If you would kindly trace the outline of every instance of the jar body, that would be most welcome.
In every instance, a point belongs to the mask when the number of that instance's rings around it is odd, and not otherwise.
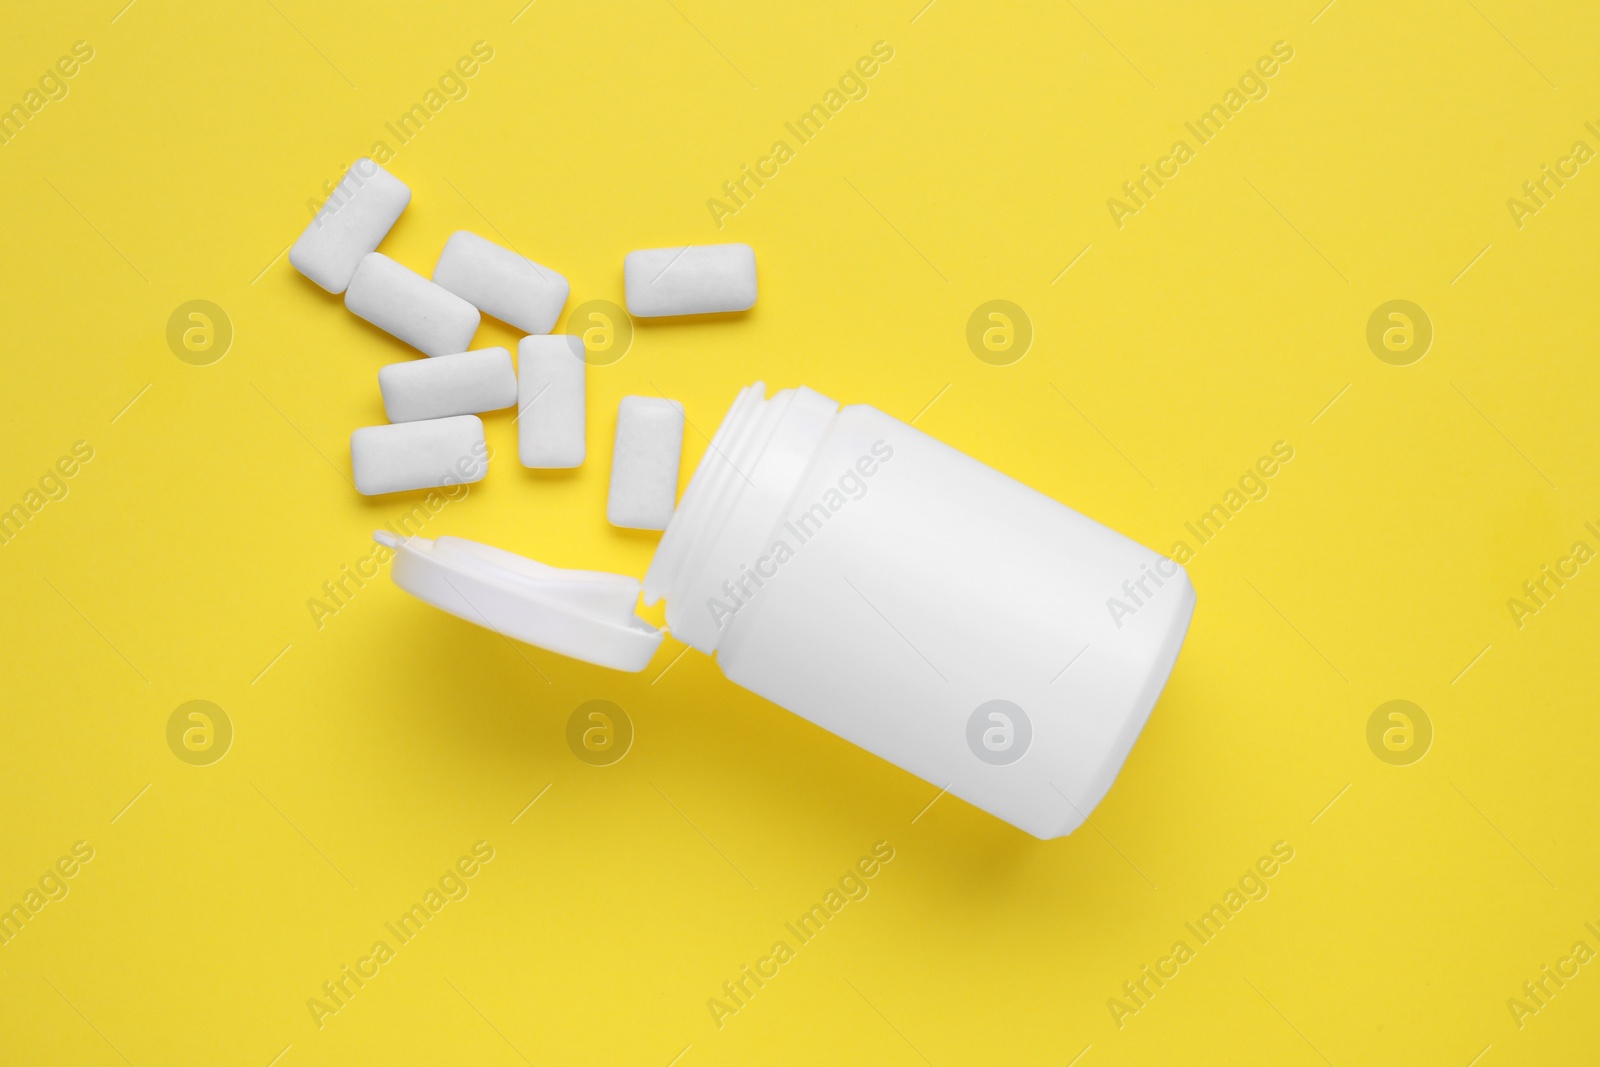
[[[803,441],[776,515],[742,487],[719,506],[719,522],[699,516],[701,538],[728,524],[768,531],[721,558],[727,581],[697,585],[707,603],[668,604],[669,625],[687,609],[714,618],[716,660],[727,678],[1040,838],[1059,837],[1077,827],[1106,793],[1150,713],[1178,654],[1194,605],[1194,590],[1181,566],[875,408],[854,405],[837,411]],[[753,491],[761,482],[758,463],[740,476]],[[780,446],[781,426],[762,454]]]

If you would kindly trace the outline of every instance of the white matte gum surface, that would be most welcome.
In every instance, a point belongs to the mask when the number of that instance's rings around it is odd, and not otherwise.
[[[344,293],[362,258],[375,250],[408,204],[411,196],[410,188],[368,158],[361,158],[350,167],[333,194],[291,248],[287,258],[298,271],[330,293]]]
[[[357,490],[365,496],[481,481],[487,472],[487,448],[482,421],[474,414],[447,418],[367,427],[354,431],[351,436],[351,461]]]
[[[657,397],[628,396],[622,399],[619,408],[606,514],[611,525],[632,529],[664,530],[672,517],[675,505],[685,417],[681,403]]]
[[[456,231],[448,240],[433,271],[432,279],[435,283],[468,301],[481,311],[529,333],[547,334],[554,326],[569,295],[569,282],[564,276],[525,257],[468,231]]]
[[[628,253],[624,261],[626,302],[629,313],[639,318],[743,311],[752,307],[758,297],[754,250],[747,244],[735,243],[641,250]]]
[[[387,416],[394,423],[443,418],[456,415],[475,414],[512,406],[517,399],[517,378],[509,351],[501,346],[428,359],[414,360],[389,365],[379,369],[378,378]]]
[[[573,335],[527,335],[518,344],[518,434],[520,462],[528,468],[573,468],[582,464],[586,456],[585,384],[587,371],[582,340]]]
[[[466,351],[481,320],[480,312],[469,303],[381,253],[372,252],[363,257],[345,293],[345,303],[348,310],[430,356],[441,356]]]

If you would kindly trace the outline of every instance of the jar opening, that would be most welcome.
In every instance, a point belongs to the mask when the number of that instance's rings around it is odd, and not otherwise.
[[[725,583],[736,578],[770,541],[839,408],[836,402],[805,387],[781,390],[767,399],[764,383],[758,382],[741,391],[710,442],[657,549],[643,582],[645,604],[666,598],[668,627],[679,639],[708,654],[715,650],[730,620],[713,609]]]

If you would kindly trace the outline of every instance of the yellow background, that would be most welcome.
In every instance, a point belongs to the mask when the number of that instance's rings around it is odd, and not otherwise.
[[[79,839],[96,855],[0,954],[0,1061],[25,1064],[1008,1063],[1560,1064],[1590,1062],[1600,1039],[1600,965],[1591,962],[1519,1030],[1505,1003],[1599,924],[1595,695],[1600,567],[1592,562],[1519,630],[1505,602],[1599,523],[1595,265],[1600,179],[1592,162],[1519,230],[1505,202],[1600,123],[1600,17],[1590,5],[1480,1],[1209,4],[749,2],[370,4],[107,2],[12,6],[0,44],[0,102],[19,100],[80,39],[95,55],[0,153],[5,400],[0,506],[15,504],[80,439],[95,456],[0,554],[5,701],[0,738],[0,904],[10,907]],[[485,418],[496,457],[486,481],[427,525],[564,565],[642,574],[656,541],[603,521],[610,437],[620,397],[660,391],[687,406],[686,477],[738,387],[758,378],[876,405],[1162,551],[1280,439],[1296,456],[1189,566],[1200,600],[1186,648],[1143,737],[1090,827],[1039,843],[846,744],[723,681],[713,663],[669,639],[642,675],[615,674],[514,645],[373,581],[319,629],[306,603],[416,497],[360,498],[347,483],[349,431],[382,420],[376,369],[412,354],[296,274],[282,257],[321,192],[480,39],[495,55],[389,164],[415,196],[382,250],[424,274],[456,228],[504,239],[571,278],[573,301],[622,298],[621,257],[632,248],[736,239],[757,248],[762,297],[747,317],[640,326],[625,359],[590,372],[590,461],[572,474],[522,470],[509,411]],[[496,850],[470,887],[319,1030],[306,1004],[479,839]],[[705,1005],[880,839],[896,856],[830,926],[719,1030]],[[1106,1005],[1279,840],[1296,850],[1269,888],[1120,1030]],[[1121,230],[1105,204],[1280,39],[1295,58]],[[895,58],[720,231],[706,205],[881,39]],[[587,699],[616,701],[638,732],[621,763],[591,768],[566,747],[566,717]],[[1399,297],[1426,309],[1436,337],[1420,363],[1387,366],[1364,340],[1372,309]],[[191,698],[221,705],[236,733],[220,763],[190,767],[166,746],[167,717]],[[991,367],[967,348],[967,317],[991,298],[1024,307],[1036,337],[1019,363]],[[167,317],[193,298],[224,307],[236,336],[219,363],[192,367],[167,348]],[[1391,767],[1367,747],[1367,718],[1391,698],[1421,705],[1435,734],[1419,763]],[[476,344],[511,343],[514,331],[486,321]]]

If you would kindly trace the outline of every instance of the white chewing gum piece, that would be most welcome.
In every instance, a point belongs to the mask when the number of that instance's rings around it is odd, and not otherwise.
[[[378,378],[387,416],[394,423],[425,420],[486,412],[512,406],[517,398],[517,378],[509,351],[501,346],[485,349],[392,364],[379,369]]]
[[[381,253],[372,252],[363,257],[345,293],[345,303],[348,310],[430,356],[441,356],[466,351],[481,320],[480,312],[469,303]]]
[[[472,304],[481,311],[529,333],[544,334],[552,331],[571,290],[568,280],[559,273],[464,229],[455,233],[448,239],[431,276],[435,283]]]
[[[674,512],[686,413],[679,402],[656,397],[626,396],[619,405],[606,514],[611,525],[632,529],[665,530]]]
[[[357,490],[366,496],[482,481],[487,471],[487,448],[482,421],[475,415],[461,415],[448,418],[365,427],[353,432],[350,440],[352,467]]]
[[[407,185],[365,156],[352,164],[335,190],[288,252],[288,259],[294,268],[330,293],[345,292],[362,258],[376,249],[408,204],[412,193]]]
[[[744,311],[752,307],[758,297],[754,250],[745,243],[689,246],[632,251],[625,258],[625,297],[629,314],[639,317],[655,317]]]
[[[581,465],[586,457],[586,363],[583,341],[575,335],[558,334],[525,336],[518,345],[518,438],[520,463],[529,468],[572,468]]]

